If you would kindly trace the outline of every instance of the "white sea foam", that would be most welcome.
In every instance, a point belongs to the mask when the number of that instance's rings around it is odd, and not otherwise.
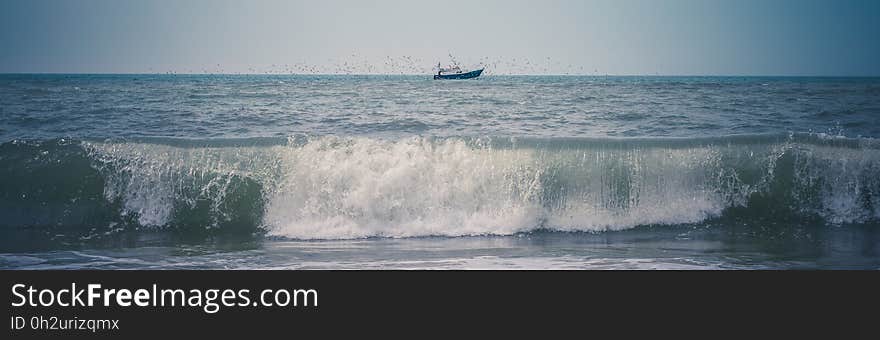
[[[553,141],[528,145],[493,146],[491,142],[469,139],[412,137],[397,139],[325,136],[273,146],[247,147],[180,147],[140,143],[85,143],[98,168],[110,173],[106,178],[105,198],[123,203],[124,213],[134,215],[142,226],[162,226],[172,221],[176,210],[208,200],[215,224],[229,214],[225,203],[236,178],[245,178],[260,184],[263,202],[262,225],[271,235],[302,239],[327,239],[379,237],[506,235],[538,229],[573,231],[620,230],[642,225],[694,224],[721,215],[730,207],[746,207],[751,215],[767,214],[766,202],[776,202],[799,213],[818,215],[832,224],[862,222],[880,218],[880,154],[877,149],[794,142],[704,143],[668,144],[587,142],[573,146],[556,145]],[[751,202],[755,195],[769,197],[761,203]]]
[[[693,223],[718,215],[731,204],[743,204],[757,183],[743,183],[726,175],[733,171],[720,164],[722,155],[718,147],[668,148],[545,150],[534,148],[492,148],[454,139],[435,141],[417,137],[394,141],[360,138],[325,137],[285,150],[283,157],[284,180],[270,195],[264,220],[274,235],[298,238],[350,238],[374,236],[398,237],[436,235],[451,236],[493,234],[503,235],[543,228],[572,231],[592,231],[624,229],[640,225]],[[732,189],[721,189],[725,184]]]

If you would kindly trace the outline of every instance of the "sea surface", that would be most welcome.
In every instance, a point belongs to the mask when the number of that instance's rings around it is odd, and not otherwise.
[[[880,269],[880,78],[517,76],[484,76],[473,80],[436,81],[424,76],[275,75],[31,75],[0,74],[0,268],[17,269],[683,269]]]

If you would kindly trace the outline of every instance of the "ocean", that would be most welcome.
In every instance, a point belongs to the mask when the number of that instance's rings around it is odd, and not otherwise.
[[[485,76],[473,80],[435,81],[430,76],[276,75],[0,75],[0,269],[880,269],[880,78],[741,77]]]

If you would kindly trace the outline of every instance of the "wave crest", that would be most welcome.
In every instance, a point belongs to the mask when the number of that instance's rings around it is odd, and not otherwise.
[[[2,170],[4,227],[62,231],[83,237],[121,227],[143,230],[185,230],[189,232],[244,233],[266,232],[275,236],[305,239],[426,236],[505,235],[535,230],[586,231],[618,230],[643,225],[689,224],[718,219],[766,222],[819,220],[827,224],[870,223],[880,219],[880,150],[874,140],[797,135],[789,136],[748,136],[690,139],[576,139],[456,138],[411,137],[395,139],[327,136],[290,138],[286,140],[186,141],[164,140],[116,141],[15,141],[0,145]]]

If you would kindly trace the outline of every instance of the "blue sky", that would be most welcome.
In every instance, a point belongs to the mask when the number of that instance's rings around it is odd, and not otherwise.
[[[880,1],[742,0],[490,1],[358,1],[354,0],[294,1],[127,1],[93,0],[84,1],[4,0],[0,2],[0,72],[105,73],[177,72],[182,73],[417,73],[428,72],[438,62],[448,63],[451,56],[466,65],[485,64],[496,74],[800,75],[833,75],[880,76]]]

